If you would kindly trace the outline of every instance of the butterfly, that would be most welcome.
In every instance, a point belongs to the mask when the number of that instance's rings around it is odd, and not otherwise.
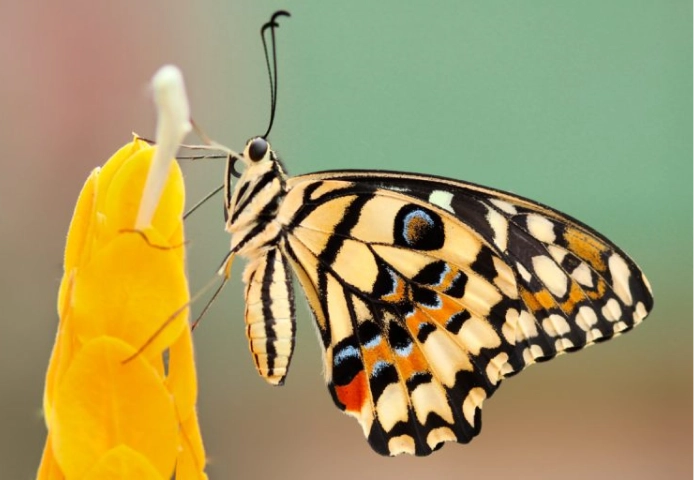
[[[449,441],[467,443],[480,432],[482,403],[494,393],[503,379],[518,373],[530,365],[616,337],[641,323],[653,306],[651,287],[639,267],[613,243],[586,225],[550,207],[513,194],[457,180],[429,175],[372,170],[335,170],[290,177],[267,139],[267,134],[249,139],[242,154],[229,155],[225,177],[224,200],[226,229],[231,235],[231,247],[224,268],[227,273],[236,254],[248,260],[244,272],[246,333],[257,372],[273,386],[284,383],[295,346],[296,316],[292,278],[297,277],[313,314],[322,346],[326,384],[337,407],[358,420],[372,448],[381,455],[413,454],[426,456]],[[263,28],[275,32],[277,14]],[[276,82],[271,82],[273,118],[276,95]],[[234,166],[240,162],[246,168],[239,174]]]

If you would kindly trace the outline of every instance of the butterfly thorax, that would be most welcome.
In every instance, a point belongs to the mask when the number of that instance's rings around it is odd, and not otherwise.
[[[225,230],[231,234],[231,250],[250,259],[265,254],[267,249],[275,245],[281,230],[280,225],[276,220],[277,211],[282,199],[286,193],[286,176],[275,154],[263,139],[257,138],[249,141],[241,159],[246,167],[232,191],[231,186],[230,175],[233,171],[233,160],[230,160],[227,169],[227,177],[225,204],[226,218]]]

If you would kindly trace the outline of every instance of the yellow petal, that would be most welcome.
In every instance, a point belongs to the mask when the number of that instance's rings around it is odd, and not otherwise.
[[[86,475],[83,480],[120,480],[127,479],[150,480],[166,480],[152,465],[147,458],[123,444],[111,449],[105,456],[100,458],[98,462]]]
[[[75,268],[72,275],[66,275],[64,279],[66,299],[62,306],[64,308],[59,312],[60,319],[54,345],[52,350],[46,377],[43,401],[44,415],[47,425],[50,424],[52,413],[52,405],[55,387],[71,362],[75,349],[76,340],[74,337],[74,332],[71,327],[69,314],[70,310],[70,300],[74,278]]]
[[[198,422],[197,413],[193,410],[191,415],[187,419],[181,423],[181,428],[180,432],[182,448],[177,459],[176,476],[176,480],[206,480],[207,477],[203,470],[205,465],[205,459],[203,445]]]
[[[84,185],[78,198],[68,232],[64,258],[64,268],[65,274],[61,283],[59,294],[58,309],[59,314],[65,310],[65,282],[71,271],[79,266],[81,262],[86,261],[89,257],[90,244],[92,241],[90,234],[93,224],[93,219],[96,197],[96,186],[100,171],[98,168],[93,170]]]
[[[119,340],[107,337],[101,337],[87,342],[75,356],[68,370],[57,387],[53,405],[54,413],[50,427],[53,449],[57,462],[67,478],[81,478],[111,449],[121,444],[126,445],[145,456],[157,471],[165,478],[169,478],[173,472],[178,451],[177,444],[177,421],[173,402],[158,375],[145,359],[137,357],[125,364],[121,362],[134,352],[133,348]]]
[[[181,420],[185,419],[193,413],[197,395],[197,388],[196,373],[194,367],[192,337],[189,329],[184,329],[176,340],[169,348],[169,374],[165,381],[165,384],[173,396],[175,402],[178,415]]]
[[[137,233],[121,233],[105,247],[95,252],[90,262],[82,268],[76,278],[72,296],[74,305],[71,314],[74,330],[81,343],[104,334],[119,338],[136,348],[145,344],[165,321],[173,316],[179,308],[185,307],[189,300],[187,283],[184,273],[184,266],[180,251],[183,247],[164,249],[153,248]],[[187,328],[188,309],[184,308],[154,340],[147,351],[159,354],[178,337],[183,329]],[[149,241],[163,241],[159,237]]]
[[[113,177],[116,175],[123,165],[139,152],[144,151],[150,151],[152,154],[154,147],[143,141],[136,138],[133,141],[127,144],[117,151],[104,165],[101,170],[98,181],[97,189],[99,193],[99,198],[95,207],[97,211],[103,212],[105,203]]]
[[[58,465],[53,454],[51,443],[51,436],[49,432],[45,445],[39,469],[37,473],[37,480],[64,480],[65,478]]]
[[[139,151],[126,161],[114,175],[110,184],[103,206],[103,211],[110,227],[117,229],[133,229],[139,208],[145,181],[152,161],[154,149],[150,148]],[[183,180],[180,168],[176,162],[171,162],[169,169],[169,174],[160,200],[151,223],[153,228],[158,231],[164,238],[168,238],[180,225],[184,206],[184,191]]]

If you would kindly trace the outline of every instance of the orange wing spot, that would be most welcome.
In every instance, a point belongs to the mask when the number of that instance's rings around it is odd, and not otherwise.
[[[405,299],[406,289],[405,284],[401,278],[398,278],[394,293],[387,295],[382,296],[381,299],[388,302],[397,303],[401,302]]]
[[[416,373],[429,371],[428,362],[418,347],[414,346],[412,353],[406,357],[396,357],[395,361],[397,369],[403,379],[407,379]]]
[[[444,291],[450,288],[452,285],[453,280],[457,277],[460,272],[459,269],[453,267],[449,264],[450,269],[449,271],[441,283],[437,290]]]
[[[573,312],[576,308],[576,304],[580,301],[584,300],[586,297],[580,286],[572,280],[568,299],[560,305],[563,311],[569,313]]]
[[[464,310],[458,303],[444,296],[440,296],[442,304],[441,307],[434,309],[423,307],[421,308],[426,308],[427,312],[436,322],[442,326],[445,326],[446,322],[454,315]]]
[[[552,308],[556,306],[554,297],[545,289],[540,290],[539,292],[533,293],[525,289],[520,288],[521,297],[525,303],[531,310],[533,313]]]
[[[606,271],[606,266],[602,258],[602,254],[608,250],[605,245],[594,238],[575,228],[567,228],[564,234],[564,239],[566,240],[568,248],[580,258],[587,261],[594,268],[599,271]]]
[[[426,219],[422,218],[418,216],[414,216],[409,222],[406,226],[406,232],[408,240],[413,243],[417,243],[420,239],[428,230],[430,226]]]
[[[606,283],[603,279],[599,279],[597,284],[597,288],[595,290],[587,292],[588,297],[595,300],[596,299],[600,299],[604,297],[606,290]]]
[[[372,348],[362,348],[362,354],[364,366],[367,372],[371,372],[375,364],[379,361],[385,361],[390,363],[392,355],[389,350],[387,343],[382,340],[378,345]]]
[[[349,412],[360,413],[364,404],[367,400],[367,388],[366,375],[364,371],[360,371],[348,385],[344,386],[335,386],[336,395],[339,400],[345,407],[345,411]]]
[[[406,318],[406,324],[409,331],[413,338],[416,338],[419,331],[419,325],[424,322],[428,322],[429,318],[425,313],[418,309],[416,309],[413,313]]]

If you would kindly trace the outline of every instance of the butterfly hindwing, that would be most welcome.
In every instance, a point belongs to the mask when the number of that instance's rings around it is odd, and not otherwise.
[[[549,208],[509,194],[436,177],[394,173],[390,172],[325,172],[290,179],[276,219],[286,227],[280,248],[296,271],[314,312],[325,352],[326,378],[336,404],[359,420],[373,448],[381,454],[413,453],[426,456],[447,441],[467,442],[480,431],[480,406],[497,388],[500,380],[532,363],[612,337],[640,322],[652,305],[650,291],[641,272],[617,247],[585,226]]]
[[[480,255],[494,256],[501,261],[477,234],[436,207],[399,194],[347,182],[329,181],[299,185],[286,196],[277,218],[291,226],[283,248],[299,272],[309,272],[298,275],[305,289],[316,293],[308,296],[317,318],[325,350],[326,376],[337,405],[359,419],[373,447],[382,454],[413,453],[428,454],[447,440],[468,441],[480,430],[478,407],[494,390],[501,374],[514,368],[507,363],[515,353],[494,323],[500,325],[506,317],[505,310],[518,306],[518,299],[508,298],[486,275]],[[505,288],[514,293],[512,275],[509,271]]]

